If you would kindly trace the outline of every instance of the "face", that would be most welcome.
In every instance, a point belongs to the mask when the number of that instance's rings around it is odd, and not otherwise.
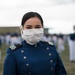
[[[42,28],[43,27],[39,18],[35,17],[28,19],[25,23],[23,27],[24,31],[26,29],[33,29]]]

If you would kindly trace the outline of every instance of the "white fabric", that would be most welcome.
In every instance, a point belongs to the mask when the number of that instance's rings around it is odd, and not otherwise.
[[[64,43],[63,39],[59,38],[58,41],[58,49],[60,54],[62,51],[64,51],[65,47],[64,48]]]
[[[40,28],[36,29],[26,29],[22,31],[21,35],[24,40],[26,40],[27,43],[31,45],[33,45],[40,41],[42,39],[44,32],[43,33],[43,28]]]
[[[70,61],[75,61],[75,41],[69,40],[69,48],[70,52],[69,50],[70,56]]]
[[[20,43],[20,39],[19,41],[18,37],[11,37],[10,42],[11,45]]]

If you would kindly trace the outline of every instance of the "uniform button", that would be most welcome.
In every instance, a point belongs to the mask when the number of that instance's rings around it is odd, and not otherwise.
[[[28,62],[26,65],[27,66],[29,66]]]
[[[49,47],[45,48],[48,50],[49,50]]]
[[[28,72],[29,75],[31,75],[31,72]]]
[[[54,60],[50,60],[51,64],[53,61]]]
[[[23,49],[22,51],[21,49],[21,53],[24,53]]]
[[[49,57],[50,56],[53,54],[49,53]]]
[[[26,56],[24,56],[24,59],[26,59]]]

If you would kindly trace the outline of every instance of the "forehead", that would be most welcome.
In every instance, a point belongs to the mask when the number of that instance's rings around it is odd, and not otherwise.
[[[41,22],[39,18],[37,17],[32,17],[34,18],[30,18],[24,23],[27,24],[41,24]]]

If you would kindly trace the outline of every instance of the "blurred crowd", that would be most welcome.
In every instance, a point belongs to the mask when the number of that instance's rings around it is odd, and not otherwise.
[[[64,51],[65,47],[64,45],[67,41],[67,35],[59,34],[45,34],[42,39],[44,41],[51,42],[55,43],[54,44],[57,48],[60,53],[63,51]],[[21,35],[17,33],[12,33],[14,34],[6,33],[8,34],[3,35],[5,34],[1,34],[0,37],[0,47],[2,43],[5,43],[7,45],[11,45],[20,43],[22,40]]]
[[[65,45],[63,44],[67,43],[67,35],[61,34],[48,34],[50,35],[45,35],[43,36],[43,40],[49,42],[53,42],[59,53],[60,53],[65,50]]]
[[[0,35],[1,44],[4,43],[7,45],[11,45],[20,43],[22,39],[21,40],[20,34],[16,33],[12,33],[12,34],[8,32],[9,33],[3,34]]]
[[[75,34],[72,35],[72,34],[67,35],[63,34],[45,34],[42,39],[42,41],[53,42],[53,43],[57,49],[58,52],[60,53],[64,51],[65,49],[65,44],[68,43],[69,50],[70,56],[70,61],[75,61],[75,57],[74,52],[75,54],[74,50],[75,52],[74,48],[75,50],[74,46],[75,48]],[[21,35],[17,33],[12,33],[12,34],[8,32],[9,33],[4,34],[0,34],[0,49],[1,47],[1,46],[4,42],[6,45],[11,45],[20,43],[22,40]]]

